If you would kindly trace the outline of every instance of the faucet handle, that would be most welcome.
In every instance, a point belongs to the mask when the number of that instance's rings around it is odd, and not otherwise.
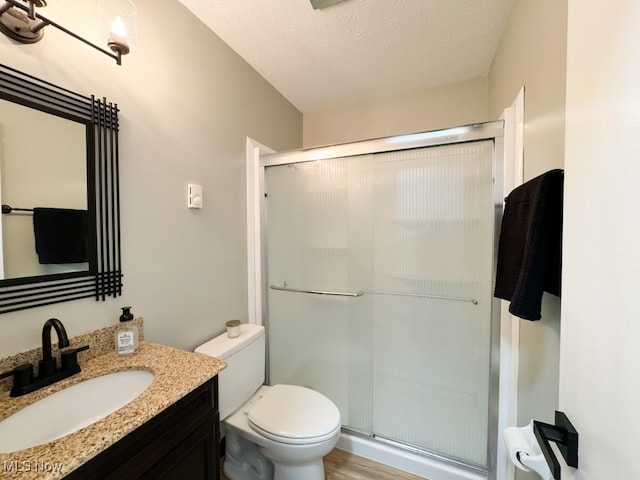
[[[76,368],[78,364],[77,359],[77,353],[90,349],[90,345],[83,345],[85,346],[64,350],[66,351],[61,352],[61,370],[63,371],[71,369]]]
[[[8,377],[13,375],[14,380],[14,389],[20,387],[24,386],[29,385],[34,382],[33,371],[33,364],[23,364],[16,366],[13,370],[0,374],[0,379]]]

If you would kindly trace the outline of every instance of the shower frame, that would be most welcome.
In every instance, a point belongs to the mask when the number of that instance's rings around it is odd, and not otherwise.
[[[255,148],[261,151],[256,171],[248,171],[248,186],[253,185],[257,192],[256,208],[259,201],[259,211],[252,212],[252,204],[248,202],[248,217],[249,237],[253,235],[254,240],[259,244],[257,253],[254,245],[249,244],[249,262],[255,265],[254,275],[259,279],[259,288],[249,294],[250,301],[254,302],[256,323],[268,324],[268,297],[267,242],[268,215],[266,206],[265,173],[268,167],[360,155],[372,154],[489,140],[494,142],[492,166],[493,174],[492,194],[494,211],[492,280],[494,284],[499,232],[502,217],[505,181],[504,177],[505,121],[499,120],[450,128],[334,145],[309,148],[293,151],[269,153],[269,149],[254,142],[248,142],[248,159],[251,155],[249,148]],[[500,346],[501,302],[493,297],[491,303],[489,398],[487,453],[487,480],[496,480],[496,463],[498,447],[499,417]],[[480,473],[476,468],[436,454],[427,454],[434,459]],[[371,436],[373,441],[388,442]],[[269,365],[266,366],[267,381],[269,373]],[[252,197],[248,192],[248,201]]]

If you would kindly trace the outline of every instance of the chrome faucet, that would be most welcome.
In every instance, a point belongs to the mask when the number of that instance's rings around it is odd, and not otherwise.
[[[55,318],[51,318],[45,322],[42,331],[42,359],[38,362],[39,369],[37,379],[33,374],[33,365],[27,363],[16,367],[11,371],[0,374],[0,379],[13,375],[14,381],[10,396],[14,397],[26,394],[34,391],[80,372],[80,367],[77,360],[77,353],[89,349],[88,345],[76,348],[69,349],[60,352],[61,362],[61,368],[57,369],[56,360],[52,355],[51,328],[55,329],[60,350],[69,346],[69,340],[65,329],[61,321]]]

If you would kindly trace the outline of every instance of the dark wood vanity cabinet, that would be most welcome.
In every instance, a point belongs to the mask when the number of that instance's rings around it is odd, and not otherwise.
[[[88,462],[64,477],[69,480],[103,479],[118,480],[138,479],[153,480],[208,480],[219,479],[220,471],[219,443],[220,439],[218,405],[218,381],[216,376],[191,392],[181,399]]]

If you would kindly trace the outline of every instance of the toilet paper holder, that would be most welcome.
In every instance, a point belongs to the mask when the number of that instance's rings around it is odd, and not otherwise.
[[[552,441],[557,444],[558,448],[568,465],[575,468],[578,468],[578,433],[564,413],[559,411],[555,411],[555,425],[548,424],[534,420],[533,425],[533,430],[542,452],[555,480],[561,480],[561,472],[560,465],[553,450],[552,450],[549,442]]]

